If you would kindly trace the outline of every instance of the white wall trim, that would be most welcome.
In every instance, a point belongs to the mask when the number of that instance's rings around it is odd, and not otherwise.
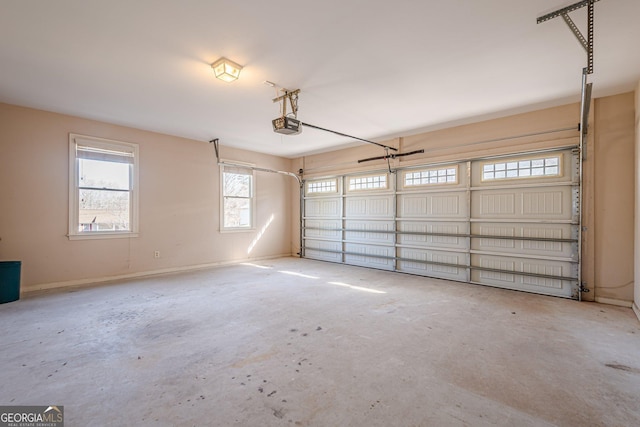
[[[175,273],[192,271],[238,264],[249,262],[253,262],[286,257],[292,257],[292,254],[282,254],[265,257],[249,258],[240,260],[224,261],[187,266],[175,267],[120,275],[95,278],[90,278],[48,283],[38,284],[25,287],[21,290],[21,295],[28,295],[36,292],[57,289],[88,286],[120,280]]]
[[[640,321],[640,308],[635,304],[637,303],[633,303],[633,307],[632,305],[633,310],[635,313],[639,321]]]
[[[613,305],[627,308],[631,308],[633,304],[633,302],[632,301],[628,301],[615,299],[599,297],[595,297],[595,301],[599,303]]]

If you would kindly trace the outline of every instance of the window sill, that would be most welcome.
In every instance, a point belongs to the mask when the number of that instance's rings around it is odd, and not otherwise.
[[[90,233],[76,234],[71,234],[67,235],[69,240],[85,240],[106,239],[129,238],[134,238],[139,237],[139,233],[131,232],[94,232]]]
[[[250,228],[232,228],[220,229],[220,233],[234,233],[251,232],[256,230],[255,226]]]

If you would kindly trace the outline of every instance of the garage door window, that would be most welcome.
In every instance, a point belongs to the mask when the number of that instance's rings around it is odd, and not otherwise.
[[[312,181],[307,183],[307,194],[320,193],[337,193],[337,179],[328,179],[330,180]]]
[[[454,167],[438,168],[404,172],[404,187],[412,187],[439,184],[458,184],[457,171],[457,166]]]
[[[482,177],[482,181],[523,178],[556,177],[561,175],[561,160],[560,156],[553,156],[549,157],[542,157],[505,161],[487,163],[483,164]]]
[[[384,189],[388,189],[388,185],[387,174],[381,175],[367,176],[357,177],[349,177],[349,190],[352,191],[365,190]]]

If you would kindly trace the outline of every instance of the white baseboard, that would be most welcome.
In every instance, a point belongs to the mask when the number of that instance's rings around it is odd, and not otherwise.
[[[633,304],[633,302],[629,301],[613,299],[609,298],[597,297],[596,296],[595,301],[599,303],[613,305],[622,307],[631,308]]]
[[[640,321],[640,309],[636,303],[634,302],[632,307],[639,321]]]
[[[36,292],[62,288],[77,287],[121,280],[174,273],[193,271],[230,265],[254,262],[286,257],[292,257],[292,254],[283,254],[265,257],[238,260],[222,261],[218,262],[169,268],[147,271],[111,276],[81,279],[66,281],[46,283],[27,286],[21,289],[21,294],[25,295]]]

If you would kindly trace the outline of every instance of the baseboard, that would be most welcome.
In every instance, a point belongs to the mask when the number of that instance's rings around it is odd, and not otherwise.
[[[292,254],[282,254],[278,255],[257,258],[253,258],[238,260],[233,260],[202,264],[169,268],[111,276],[73,280],[32,285],[21,289],[21,294],[26,295],[37,292],[58,289],[74,287],[80,287],[121,280],[160,275],[201,270],[206,269],[238,264],[254,262],[293,256]]]
[[[631,308],[634,302],[628,301],[615,299],[599,297],[596,297],[595,300],[598,303],[613,305],[627,308]]]
[[[639,321],[640,321],[640,309],[636,303],[634,302],[632,307]]]

